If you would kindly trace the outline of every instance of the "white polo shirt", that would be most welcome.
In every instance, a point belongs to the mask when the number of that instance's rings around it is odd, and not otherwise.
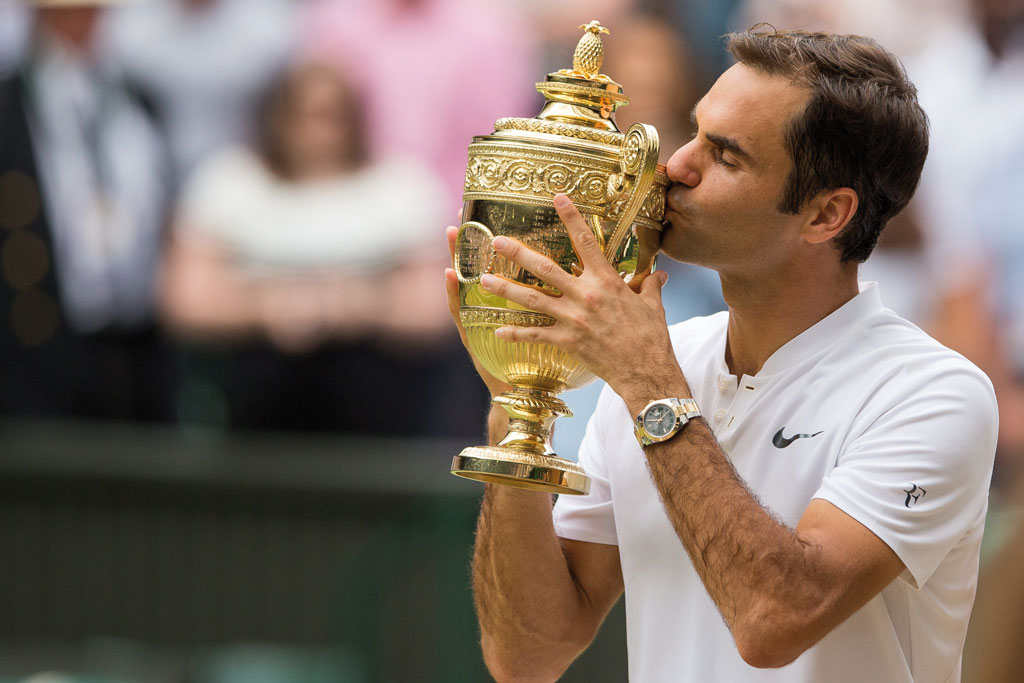
[[[630,680],[636,683],[765,681],[927,683],[959,681],[962,648],[977,582],[979,554],[997,433],[997,410],[991,382],[974,366],[883,306],[876,285],[868,282],[854,299],[779,349],[756,376],[731,376],[724,360],[728,312],[690,320],[670,328],[675,352],[699,406],[742,479],[767,509],[793,528],[812,498],[826,499],[865,525],[892,548],[908,568],[901,577],[795,661],[782,669],[759,670],[746,665],[668,519],[632,430],[632,417],[618,396],[606,388],[588,427],[578,458],[593,481],[589,496],[560,496],[554,510],[555,529],[562,538],[618,545],[625,587]]]

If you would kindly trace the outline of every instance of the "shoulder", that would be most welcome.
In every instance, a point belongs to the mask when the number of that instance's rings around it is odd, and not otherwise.
[[[974,398],[989,399],[994,407],[995,395],[991,382],[985,373],[961,354],[946,347],[912,323],[887,309],[877,313],[855,330],[853,340],[861,357],[859,364],[866,369],[873,369],[872,373],[887,379],[885,384],[898,392],[900,384],[928,394],[942,394],[954,389],[969,392]]]
[[[684,366],[693,361],[699,362],[712,360],[712,355],[724,352],[724,338],[728,325],[728,311],[721,311],[710,315],[691,318],[669,326],[670,337],[678,359]]]
[[[407,156],[390,156],[371,162],[362,172],[363,177],[386,186],[391,191],[398,188],[403,192],[410,192],[416,194],[442,192],[442,185],[437,173],[427,164],[418,158]]]
[[[224,174],[242,172],[253,174],[268,175],[269,173],[264,163],[253,150],[241,145],[232,145],[214,152],[204,158],[197,168],[196,173],[200,175]]]
[[[247,184],[263,182],[269,182],[271,175],[264,163],[253,151],[241,146],[231,146],[208,155],[198,165],[187,180],[185,191],[186,195],[199,192],[208,193],[212,192],[211,187],[221,190],[226,185],[235,186],[241,183]]]
[[[374,161],[361,171],[361,182],[365,197],[374,197],[376,201],[387,202],[391,213],[405,226],[417,226],[410,232],[422,232],[422,226],[435,227],[443,222],[452,220],[458,207],[446,206],[447,192],[437,172],[429,165],[421,160],[408,156],[391,156]]]
[[[675,323],[669,326],[670,335],[674,342],[678,339],[697,340],[718,335],[726,329],[728,322],[728,311],[721,311],[711,315],[694,317],[681,322]]]
[[[946,347],[912,324],[889,311],[883,311],[853,331],[852,340],[860,357],[845,370],[850,382],[860,382],[861,408],[852,426],[853,442],[862,444],[888,443],[887,452],[900,448],[898,441],[921,457],[928,453],[953,473],[973,469],[983,472],[994,454],[998,425],[998,408],[992,383],[982,371],[962,355]]]
[[[231,147],[214,153],[201,162],[187,180],[182,191],[178,207],[179,216],[194,227],[212,223],[221,223],[229,216],[246,212],[246,207],[265,194],[264,190],[272,184],[272,178],[263,163],[255,153],[243,147]]]

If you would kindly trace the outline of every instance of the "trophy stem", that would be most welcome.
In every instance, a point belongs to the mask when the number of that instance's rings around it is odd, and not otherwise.
[[[505,435],[496,446],[481,446],[466,448],[453,460],[451,473],[465,478],[521,488],[565,494],[584,494],[589,491],[589,479],[578,465],[555,455],[550,442],[552,424],[557,417],[573,415],[567,405],[550,391],[518,386],[491,401],[505,410],[510,418]]]
[[[564,402],[556,397],[553,393],[541,390],[516,387],[512,390],[494,398],[492,403],[501,406],[508,414],[509,422],[505,437],[497,445],[536,454],[555,456],[550,440],[553,422],[560,416],[571,416],[572,412]]]

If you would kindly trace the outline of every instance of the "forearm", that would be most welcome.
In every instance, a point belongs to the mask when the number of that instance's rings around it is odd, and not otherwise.
[[[252,335],[260,329],[260,323],[253,297],[248,295],[242,283],[220,279],[213,287],[200,286],[206,282],[187,281],[188,275],[172,276],[169,282],[165,282],[161,292],[160,309],[166,323],[173,329],[183,336],[201,339],[229,339]]]
[[[818,553],[818,547],[801,539],[796,532],[773,517],[746,487],[703,418],[691,421],[676,438],[644,448],[647,463],[667,514],[694,567],[731,630],[742,655],[749,660],[764,661],[766,647],[772,649],[769,659],[776,663],[793,658],[835,626],[832,620],[835,577]],[[689,390],[684,381],[664,395],[690,397]],[[630,409],[641,410],[631,401]]]
[[[833,577],[817,555],[818,548],[800,539],[796,532],[775,519],[748,490],[717,443],[706,422],[695,419],[675,440],[646,448],[648,467],[674,528],[709,593],[733,633],[742,654],[760,658],[766,641],[770,641],[784,661],[801,653],[835,625],[830,620]]]
[[[159,308],[164,321],[180,335],[204,339],[232,338],[252,334],[259,326],[255,298],[246,281],[228,262],[219,249],[202,241],[198,245],[175,238],[170,243],[161,268],[158,288]]]
[[[487,485],[478,523],[473,565],[474,598],[481,628],[484,653],[488,666],[499,680],[555,680],[590,640],[578,627],[589,622],[581,613],[585,605],[553,527],[550,494],[503,486]],[[490,422],[491,443],[503,434],[503,410],[494,408]]]

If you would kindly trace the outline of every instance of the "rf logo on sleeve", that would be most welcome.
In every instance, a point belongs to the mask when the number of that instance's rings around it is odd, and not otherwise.
[[[910,508],[911,504],[916,504],[920,498],[926,494],[926,490],[914,484],[912,484],[910,489],[904,490],[902,491],[907,494],[905,502],[905,507]]]

